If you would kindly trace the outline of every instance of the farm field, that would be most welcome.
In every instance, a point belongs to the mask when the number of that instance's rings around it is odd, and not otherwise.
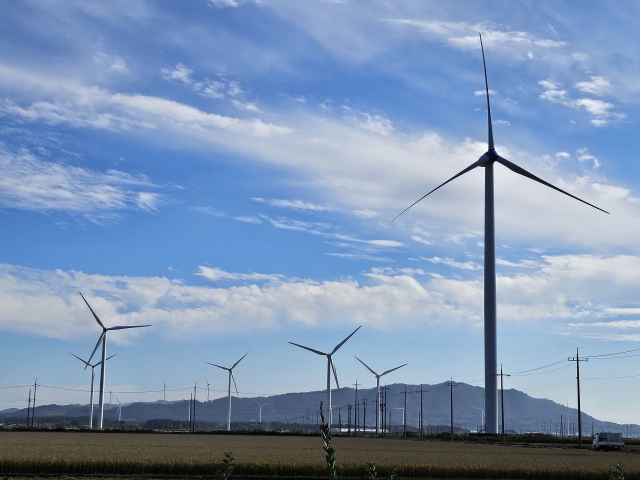
[[[321,437],[234,435],[142,434],[61,432],[6,432],[0,432],[0,460],[44,460],[97,461],[104,460],[162,462],[217,462],[230,450],[239,464],[271,464],[324,465]],[[380,465],[461,467],[557,469],[606,470],[621,462],[627,472],[640,472],[640,453],[596,452],[585,449],[513,446],[441,441],[420,441],[413,439],[343,438],[333,440],[338,465],[359,465],[373,461]]]

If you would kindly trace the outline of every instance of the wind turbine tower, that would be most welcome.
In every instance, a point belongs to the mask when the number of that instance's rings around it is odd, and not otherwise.
[[[88,361],[90,362],[97,349],[102,342],[102,352],[101,371],[99,397],[99,423],[98,428],[102,429],[103,427],[104,394],[105,380],[106,349],[107,341],[107,335],[108,331],[136,328],[148,327],[152,325],[121,326],[117,326],[109,328],[105,327],[82,294],[80,293],[81,296],[93,315],[97,323],[99,324],[103,331]]]
[[[361,328],[362,325],[356,329],[347,337],[335,347],[331,353],[326,353],[301,345],[291,342],[288,343],[310,351],[319,355],[326,356],[328,361],[327,368],[327,417],[329,428],[331,428],[332,424],[331,390],[331,372],[333,369],[333,374],[335,379],[337,388],[340,389],[335,365],[332,359],[332,357],[343,344]]]
[[[401,368],[407,365],[407,364],[402,365],[386,371],[381,374],[378,374],[356,356],[355,358],[361,363],[376,377],[377,383],[376,411],[376,434],[379,434],[379,429],[381,424],[380,409],[380,378],[385,375],[391,372]]]
[[[423,199],[446,184],[477,167],[485,167],[485,214],[484,237],[484,338],[485,360],[485,394],[486,428],[488,434],[498,434],[498,399],[497,376],[498,372],[497,353],[497,320],[496,295],[495,240],[494,191],[493,165],[497,162],[516,173],[562,193],[605,213],[609,213],[543,180],[497,154],[495,149],[493,136],[486,65],[481,35],[480,40],[483,60],[488,114],[488,150],[474,163],[432,190],[411,205],[392,220],[393,221]]]
[[[259,423],[262,423],[262,407],[264,406],[271,405],[269,404],[261,404],[256,400],[254,398],[255,402],[259,405]]]
[[[90,400],[90,409],[89,428],[92,429],[93,427],[93,418],[94,396],[94,387],[95,367],[103,362],[101,361],[93,365],[82,359],[74,354],[70,352],[69,353],[73,356],[82,362],[87,366],[89,366],[92,368],[91,373],[91,377]],[[117,353],[105,359],[108,360],[119,354]]]
[[[227,370],[229,375],[228,388],[228,422],[227,431],[231,430],[230,425],[231,427],[231,382],[233,381],[234,386],[236,390],[237,396],[239,394],[233,373],[233,369],[251,352],[248,352],[230,368],[217,365],[209,362],[204,362],[217,367],[224,370]]]

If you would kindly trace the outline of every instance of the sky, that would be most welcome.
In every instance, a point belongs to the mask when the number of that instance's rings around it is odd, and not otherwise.
[[[636,2],[597,3],[508,1],[475,2],[318,0],[74,1],[1,2],[0,8],[0,408],[25,406],[30,382],[38,378],[38,403],[87,403],[90,375],[68,352],[88,358],[101,331],[77,292],[81,291],[106,326],[152,324],[149,328],[110,333],[106,382],[123,402],[157,400],[165,379],[168,399],[185,398],[193,384],[210,385],[212,398],[226,394],[226,373],[204,362],[231,365],[250,350],[235,372],[241,396],[324,389],[326,361],[287,342],[328,352],[360,324],[362,328],[334,356],[341,386],[375,386],[375,378],[352,356],[356,355],[378,371],[409,363],[388,377],[388,383],[438,383],[449,379],[483,386],[483,169],[475,169],[430,196],[391,223],[391,219],[420,197],[478,159],[487,149],[487,111],[478,31],[483,34],[497,152],[535,175],[607,211],[608,215],[496,165],[495,180],[498,329],[498,361],[504,366],[506,387],[576,407],[575,364],[565,360],[576,353],[592,359],[581,365],[582,410],[600,419],[640,424],[635,400],[640,394],[640,245],[640,198],[636,124],[640,116],[640,59]]]

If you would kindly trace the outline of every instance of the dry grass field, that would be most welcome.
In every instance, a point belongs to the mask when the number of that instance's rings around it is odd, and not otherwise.
[[[102,460],[170,462],[175,461],[208,462],[220,461],[226,451],[232,451],[237,463],[304,464],[323,465],[324,457],[321,437],[290,437],[243,435],[136,434],[114,433],[44,432],[5,432],[0,432],[0,459],[35,460]],[[459,442],[366,438],[344,438],[333,438],[338,464],[360,465],[373,461],[380,465],[415,465],[511,468],[608,470],[620,461],[628,472],[640,472],[640,454],[611,452],[604,453],[572,448],[555,448],[473,444]]]

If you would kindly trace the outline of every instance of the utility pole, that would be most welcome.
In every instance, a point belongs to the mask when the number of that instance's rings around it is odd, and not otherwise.
[[[193,430],[192,429],[192,407],[193,397],[193,393],[190,394],[189,407],[189,431]]]
[[[416,391],[416,393],[420,392],[420,420],[419,418],[420,438],[424,437],[423,436],[424,421],[423,412],[423,392],[426,393],[429,391],[423,389],[423,385],[421,383],[420,387],[422,388],[418,391]]]
[[[577,385],[578,407],[578,414],[579,446],[582,446],[582,438],[581,417],[580,394],[579,364],[582,361],[588,361],[587,357],[580,358],[578,353],[578,349],[576,349],[576,357],[569,357],[568,360],[576,362],[577,372]]]
[[[366,404],[368,403],[366,399],[366,397],[364,397],[363,402],[363,435],[366,436]]]
[[[453,382],[452,377],[450,382],[445,382],[445,386],[450,386],[450,391],[451,411],[451,439],[453,440],[454,429],[453,426],[453,388],[454,386],[458,386],[458,382]]]
[[[31,407],[31,388],[29,392],[28,402],[27,417],[26,423],[27,429],[29,426],[29,422]]]
[[[351,420],[352,406],[349,402],[348,407],[348,436],[351,436]]]
[[[504,398],[503,377],[505,376],[509,377],[511,375],[505,374],[503,374],[502,367],[502,363],[501,365],[500,374],[496,374],[496,376],[500,376],[501,380],[501,409],[502,427],[502,431],[503,439],[505,436],[505,430],[504,409]]]
[[[407,408],[407,393],[411,394],[411,392],[407,392],[406,386],[405,384],[404,396],[403,423],[403,436],[406,437],[406,428]]]
[[[198,384],[194,383],[193,403],[193,426],[192,430],[195,434],[196,426],[195,420],[196,418],[196,397],[197,385]]]
[[[382,412],[382,433],[384,436],[384,429],[387,425],[387,391],[390,389],[386,385],[380,389],[382,397],[382,403],[380,404],[380,408]]]
[[[34,420],[36,403],[37,380],[37,377],[34,382],[34,388],[33,405],[32,412],[31,425],[33,428],[34,424]]]
[[[563,427],[564,429],[563,421],[563,417],[561,414],[560,431],[560,437],[563,438],[564,438],[564,432]]]
[[[359,401],[356,401],[355,406],[355,426],[354,431],[356,437],[358,435],[359,421],[359,412],[360,406]]]
[[[357,436],[358,428],[358,417],[359,413],[358,396],[358,385],[357,378],[355,384],[353,384],[355,387],[355,413],[354,417],[355,428],[354,432],[355,436]]]

